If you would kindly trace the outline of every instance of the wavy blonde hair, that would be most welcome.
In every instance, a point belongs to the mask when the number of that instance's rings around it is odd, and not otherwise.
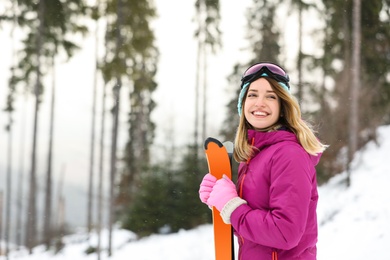
[[[286,127],[296,135],[299,142],[306,151],[308,153],[316,156],[324,151],[328,146],[320,142],[315,135],[315,132],[310,124],[302,120],[300,107],[295,97],[290,94],[273,79],[268,77],[264,77],[270,84],[273,90],[280,99],[281,101],[281,110],[280,108],[281,116],[277,123],[261,131],[276,131],[279,127],[284,126]],[[254,129],[246,119],[243,110],[247,94],[246,92],[243,100],[241,109],[242,111],[238,128],[237,129],[235,140],[234,159],[238,162],[246,162],[252,157],[255,149],[248,141],[248,136],[247,134],[249,129]]]

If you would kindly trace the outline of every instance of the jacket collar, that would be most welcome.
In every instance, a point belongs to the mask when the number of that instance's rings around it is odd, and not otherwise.
[[[253,146],[254,146],[259,149],[259,151],[269,146],[277,143],[286,141],[290,141],[298,143],[298,141],[294,133],[291,132],[282,128],[278,130],[269,132],[264,132],[253,130],[248,130],[248,142],[252,144],[253,142]]]
[[[295,134],[287,130],[281,129],[280,130],[268,132],[262,132],[254,130],[248,130],[248,139],[249,143],[253,143],[253,145],[257,148],[261,150],[268,146],[272,145],[273,144],[285,141],[289,141],[298,142],[297,138],[296,138]]]

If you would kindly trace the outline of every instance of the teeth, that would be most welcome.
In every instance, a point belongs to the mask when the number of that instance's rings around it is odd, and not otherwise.
[[[266,113],[265,112],[256,111],[252,114],[256,115],[261,116],[266,116]]]

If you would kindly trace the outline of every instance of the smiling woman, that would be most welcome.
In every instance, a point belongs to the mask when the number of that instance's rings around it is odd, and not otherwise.
[[[235,141],[234,159],[240,163],[238,171],[238,180],[236,184],[226,178],[209,180],[207,173],[201,183],[199,190],[201,201],[211,207],[216,207],[220,212],[225,223],[231,223],[239,242],[239,259],[295,259],[316,260],[317,228],[317,215],[316,211],[318,198],[315,166],[319,161],[320,157],[326,146],[317,139],[310,127],[301,118],[300,108],[295,98],[291,95],[287,73],[277,64],[266,62],[252,65],[244,74],[242,78],[242,88],[238,100],[238,111],[240,115],[240,120]]]

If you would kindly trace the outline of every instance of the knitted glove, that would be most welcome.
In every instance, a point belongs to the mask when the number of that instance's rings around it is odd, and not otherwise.
[[[203,203],[207,204],[207,200],[209,199],[210,193],[212,190],[217,180],[216,177],[215,177],[209,173],[205,175],[200,185],[199,191],[199,195],[200,199]]]
[[[221,216],[225,223],[230,224],[230,217],[234,210],[239,206],[248,203],[239,197],[237,193],[236,188],[233,182],[224,174],[223,178],[219,179],[215,184],[213,188],[207,201],[207,204],[210,206],[216,207],[218,211],[220,211]]]

